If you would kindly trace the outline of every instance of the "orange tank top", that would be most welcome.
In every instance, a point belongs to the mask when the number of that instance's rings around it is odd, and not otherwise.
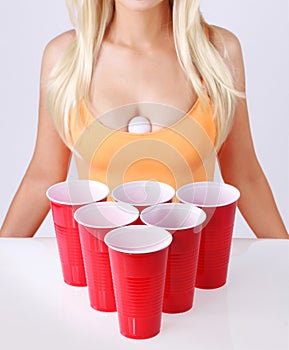
[[[216,157],[215,147],[216,133],[216,124],[214,118],[214,108],[208,97],[206,105],[202,105],[199,98],[190,110],[180,119],[172,125],[146,134],[136,134],[115,130],[104,125],[92,115],[84,100],[80,104],[79,116],[76,121],[76,112],[72,110],[70,129],[73,142],[73,151],[79,176],[81,178],[97,180],[107,184],[111,189],[124,182],[140,180],[152,180],[164,182],[176,188],[193,181],[200,181],[213,180]]]

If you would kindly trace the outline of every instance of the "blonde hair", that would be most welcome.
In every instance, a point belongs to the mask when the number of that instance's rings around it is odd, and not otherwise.
[[[48,86],[48,106],[58,131],[68,145],[72,144],[70,132],[70,113],[72,106],[79,103],[81,99],[88,97],[92,76],[94,63],[96,62],[105,32],[113,17],[114,11],[114,0],[65,0],[69,12],[70,18],[76,33],[74,40],[54,68]],[[220,147],[230,130],[235,109],[237,96],[243,96],[243,94],[235,90],[232,77],[228,68],[221,56],[207,38],[204,27],[214,30],[204,21],[199,8],[201,0],[169,0],[172,10],[173,26],[175,46],[180,65],[186,73],[201,102],[206,103],[208,94],[213,104],[217,121],[217,132],[216,149]]]

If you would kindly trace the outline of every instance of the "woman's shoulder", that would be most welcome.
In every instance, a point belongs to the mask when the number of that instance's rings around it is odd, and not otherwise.
[[[209,37],[211,42],[220,54],[225,60],[234,60],[242,56],[242,51],[240,42],[238,37],[234,33],[227,29],[213,25],[209,25]]]
[[[60,50],[70,44],[75,38],[75,30],[69,30],[67,31],[62,33],[53,38],[47,43],[46,48],[53,48],[55,51],[55,49]]]
[[[222,58],[229,69],[232,75],[236,88],[243,92],[245,86],[245,78],[243,56],[240,41],[236,35],[230,31],[224,28],[216,26],[209,26],[209,35],[210,41]]]
[[[65,52],[70,45],[71,44],[72,44],[75,38],[75,32],[74,30],[70,30],[65,32],[58,35],[52,39],[46,44],[43,54],[43,62],[46,66],[53,67]]]

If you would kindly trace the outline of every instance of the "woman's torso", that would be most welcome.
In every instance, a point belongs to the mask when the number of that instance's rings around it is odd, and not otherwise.
[[[215,124],[213,117],[213,107],[208,100],[207,104],[202,106],[186,77],[179,64],[172,39],[163,42],[155,49],[146,49],[121,47],[105,41],[102,46],[97,64],[94,70],[89,99],[81,102],[79,110],[80,114],[77,122],[75,110],[72,114],[71,132],[74,142],[74,153],[80,178],[92,178],[106,183],[112,188],[122,182],[147,179],[152,180],[163,181],[177,187],[191,181],[209,180],[213,178],[215,161],[214,144],[216,135]],[[143,115],[149,118],[153,126],[151,134],[137,135],[126,133],[126,127],[130,119],[137,115]]]

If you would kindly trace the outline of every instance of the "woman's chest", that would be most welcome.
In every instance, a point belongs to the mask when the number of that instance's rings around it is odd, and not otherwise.
[[[144,115],[155,125],[154,130],[158,128],[165,127],[172,124],[182,117],[192,106],[196,102],[197,97],[190,83],[181,68],[174,50],[168,49],[162,49],[152,52],[133,52],[125,50],[104,47],[101,52],[93,73],[89,98],[87,102],[89,108],[95,118],[99,118],[101,122],[109,127],[117,129],[125,129],[129,120],[134,116],[139,115]]]

